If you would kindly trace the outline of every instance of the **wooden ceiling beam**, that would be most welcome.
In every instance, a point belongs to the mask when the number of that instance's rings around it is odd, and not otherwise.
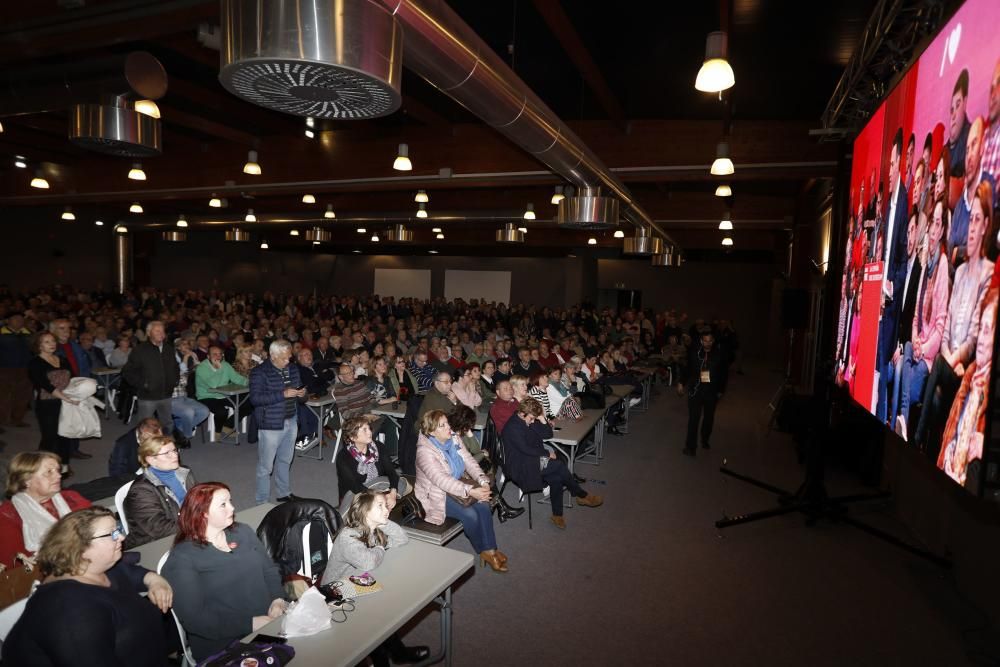
[[[593,92],[609,117],[619,129],[625,131],[627,127],[626,115],[616,96],[611,90],[605,78],[560,4],[560,0],[534,0],[534,6]]]

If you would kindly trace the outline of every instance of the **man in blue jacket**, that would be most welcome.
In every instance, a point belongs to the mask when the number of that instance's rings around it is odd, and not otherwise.
[[[296,499],[291,490],[289,477],[297,431],[297,403],[305,400],[306,390],[303,386],[297,364],[289,364],[291,357],[291,346],[287,341],[278,339],[269,345],[269,358],[251,371],[249,378],[249,399],[254,408],[254,415],[258,429],[258,462],[256,474],[256,504],[267,502],[270,496],[270,477],[273,470],[279,503]]]

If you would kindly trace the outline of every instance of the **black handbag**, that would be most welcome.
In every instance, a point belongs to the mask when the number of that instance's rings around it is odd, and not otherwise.
[[[421,503],[412,492],[398,499],[397,504],[400,514],[400,525],[411,523],[425,518],[425,511]]]
[[[237,639],[224,650],[212,655],[198,663],[198,667],[244,667],[248,665],[253,665],[261,667],[283,667],[291,662],[295,654],[294,648],[287,644],[275,643],[256,643],[244,644]]]

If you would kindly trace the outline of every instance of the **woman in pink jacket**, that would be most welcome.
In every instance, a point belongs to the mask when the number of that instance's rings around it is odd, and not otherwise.
[[[491,493],[489,479],[482,471],[459,438],[453,436],[446,414],[439,410],[431,410],[422,417],[417,448],[415,494],[425,509],[425,521],[440,526],[447,516],[461,521],[466,535],[479,555],[482,566],[488,564],[495,572],[506,572],[508,559],[497,547],[490,504]],[[465,472],[478,483],[474,485],[461,480]],[[468,505],[458,499],[473,500]]]
[[[948,226],[949,212],[943,199],[938,199],[934,204],[927,234],[926,255],[922,262],[924,267],[912,329],[911,342],[906,344],[902,369],[899,408],[895,431],[907,440],[909,410],[912,401],[919,400],[923,393],[925,384],[935,358],[939,350],[947,316],[950,286],[949,267],[942,240],[944,231]]]

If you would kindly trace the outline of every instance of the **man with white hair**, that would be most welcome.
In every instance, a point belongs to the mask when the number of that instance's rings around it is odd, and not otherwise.
[[[299,401],[305,400],[306,391],[302,384],[298,366],[290,363],[292,349],[288,341],[278,339],[269,345],[269,358],[251,371],[249,378],[249,399],[254,408],[254,414],[258,427],[258,463],[256,473],[256,504],[268,502],[270,495],[270,478],[273,472],[279,503],[297,499],[291,492],[290,477],[290,466],[294,456],[294,445],[297,433],[297,410]]]
[[[145,330],[147,340],[139,345],[130,353],[128,361],[122,371],[123,378],[135,389],[138,401],[138,421],[156,414],[161,424],[163,432],[169,434],[173,432],[172,408],[172,397],[174,389],[179,381],[179,369],[173,345],[166,341],[166,334],[163,322],[155,320],[148,323]],[[186,438],[191,434],[181,434]]]

